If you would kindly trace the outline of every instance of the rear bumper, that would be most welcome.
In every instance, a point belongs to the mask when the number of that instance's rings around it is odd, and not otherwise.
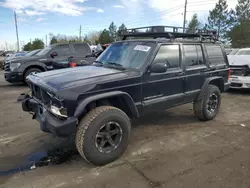
[[[13,72],[4,72],[4,76],[6,81],[11,82],[9,83],[23,82],[23,73]]]
[[[22,107],[23,111],[32,112],[33,114],[33,119],[36,119],[40,124],[40,129],[44,132],[52,133],[54,136],[65,137],[66,137],[76,132],[77,118],[69,118],[65,120],[62,120],[56,117],[43,107],[35,100],[34,99],[29,97],[30,96],[26,96],[26,99],[22,101]]]

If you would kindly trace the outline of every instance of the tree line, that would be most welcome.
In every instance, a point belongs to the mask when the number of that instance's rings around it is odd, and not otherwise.
[[[189,32],[199,28],[200,29],[213,29],[217,31],[217,38],[221,41],[225,43],[231,43],[231,47],[237,48],[250,47],[250,0],[238,0],[235,10],[230,8],[229,10],[228,5],[226,0],[218,0],[218,1],[213,9],[209,11],[209,14],[205,24],[201,24],[198,18],[198,14],[194,14],[192,18],[188,24],[187,32]]]
[[[234,10],[228,8],[227,0],[218,0],[213,9],[209,11],[208,17],[204,23],[200,22],[197,14],[193,15],[190,21],[188,21],[187,28],[186,32],[192,32],[198,29],[212,29],[217,31],[217,35],[218,39],[225,43],[230,43],[234,48],[250,47],[250,0],[239,0]],[[52,33],[49,34],[50,38],[50,44],[62,43],[77,42],[86,42],[90,44],[106,44],[111,43],[120,39],[118,35],[118,31],[126,29],[125,24],[121,24],[118,28],[112,21],[108,28],[101,31],[93,31],[89,33],[82,37],[72,36],[68,36],[59,34],[55,35]],[[28,51],[44,47],[44,42],[38,38],[33,41],[26,44],[23,49]]]

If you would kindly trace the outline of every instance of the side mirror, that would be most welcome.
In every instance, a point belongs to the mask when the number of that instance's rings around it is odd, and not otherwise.
[[[53,58],[56,56],[58,56],[58,53],[57,52],[53,52],[49,55]]]
[[[167,64],[165,63],[157,63],[153,65],[152,65],[150,69],[150,72],[155,73],[163,73],[167,71]]]

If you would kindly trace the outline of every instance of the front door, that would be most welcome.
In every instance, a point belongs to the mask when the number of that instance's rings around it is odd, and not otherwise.
[[[47,68],[49,67],[53,67],[53,64],[56,63],[60,63],[62,61],[67,61],[70,56],[72,56],[72,54],[68,44],[62,44],[64,45],[59,45],[52,49],[50,53],[55,52],[59,55],[52,57],[51,58],[50,54],[48,55],[49,57],[48,56]]]
[[[180,46],[175,44],[164,44],[161,45],[155,58],[152,64],[162,63],[166,63],[168,68],[166,72],[162,73],[155,73],[148,71],[144,74],[143,78],[142,95],[143,109],[143,113],[154,110],[167,108],[171,106],[178,105],[176,104],[181,103],[184,95],[184,79],[185,75],[182,68],[181,63],[182,58],[180,52]]]

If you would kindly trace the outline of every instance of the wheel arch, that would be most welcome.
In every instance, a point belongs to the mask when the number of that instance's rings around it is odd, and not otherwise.
[[[30,65],[25,68],[23,72],[23,76],[25,76],[26,72],[30,69],[35,68],[39,69],[44,72],[45,70],[46,72],[46,68],[43,66],[39,64],[32,64],[34,65]]]
[[[223,78],[218,76],[219,77],[211,77],[205,80],[205,81],[201,89],[201,91],[198,97],[198,100],[200,100],[202,96],[208,85],[214,85],[218,87],[220,91],[220,92],[224,92],[225,88],[224,90],[224,80]]]
[[[114,92],[103,93],[88,97],[80,102],[77,106],[76,110],[75,111],[74,116],[78,118],[82,116],[86,111],[86,108],[95,102],[94,107],[96,107],[96,103],[101,102],[99,101],[104,102],[104,105],[108,104],[116,107],[119,108],[125,112],[130,118],[134,118],[139,117],[139,113],[131,96],[127,93],[120,91],[112,91]],[[118,105],[115,105],[115,101],[118,100]]]

